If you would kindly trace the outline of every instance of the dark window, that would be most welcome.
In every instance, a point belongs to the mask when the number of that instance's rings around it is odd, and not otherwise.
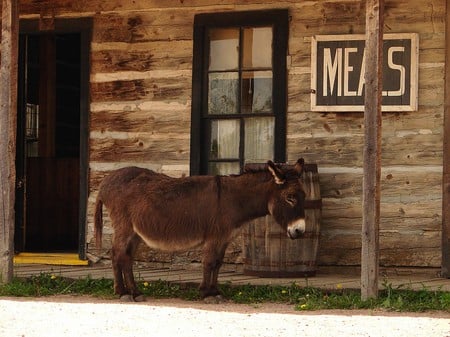
[[[239,173],[246,162],[264,162],[270,159],[280,162],[285,162],[286,124],[286,63],[288,32],[288,10],[274,10],[269,11],[204,14],[195,16],[194,32],[193,88],[192,105],[191,164],[191,174],[228,174]]]

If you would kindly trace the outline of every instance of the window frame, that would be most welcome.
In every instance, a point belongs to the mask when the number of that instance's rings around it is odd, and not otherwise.
[[[196,15],[194,19],[193,46],[192,89],[191,119],[190,170],[190,175],[206,174],[208,169],[208,154],[209,148],[204,140],[209,139],[208,114],[207,108],[208,102],[208,66],[209,52],[207,32],[212,28],[220,28],[273,26],[272,54],[273,66],[272,107],[273,113],[265,116],[275,116],[274,158],[275,162],[286,162],[287,84],[287,62],[289,23],[288,9],[230,12]],[[243,118],[243,116],[235,115],[234,118]],[[260,114],[254,114],[255,118]]]

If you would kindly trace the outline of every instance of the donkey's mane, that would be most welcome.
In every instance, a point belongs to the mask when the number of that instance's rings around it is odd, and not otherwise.
[[[269,170],[268,169],[268,165],[266,164],[246,164],[244,167],[243,173],[257,173],[261,172]]]

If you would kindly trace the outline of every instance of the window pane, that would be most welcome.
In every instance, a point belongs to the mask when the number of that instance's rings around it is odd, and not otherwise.
[[[249,118],[245,120],[245,162],[253,162],[251,163],[265,162],[268,160],[273,160],[274,156],[274,117],[264,117],[262,118]]]
[[[242,73],[242,88],[241,97],[242,113],[255,113],[272,112],[272,71],[257,71],[251,72],[247,71]]]
[[[228,72],[226,73],[210,73],[209,76],[208,108],[208,114],[234,114],[238,113],[238,85],[239,81],[237,72]]]
[[[239,174],[240,170],[240,167],[239,162],[210,162],[209,165],[208,170],[208,174],[215,175],[222,175]]]
[[[238,68],[239,62],[239,29],[236,28],[232,29],[212,29],[209,31],[210,45],[209,66],[209,70],[234,70]]]
[[[215,120],[211,122],[211,134],[210,159],[235,159],[239,158],[239,144],[240,124],[240,120]]]
[[[261,27],[259,28],[248,28],[244,29],[243,34],[243,64],[244,68],[261,68],[259,67],[272,68],[272,27]]]

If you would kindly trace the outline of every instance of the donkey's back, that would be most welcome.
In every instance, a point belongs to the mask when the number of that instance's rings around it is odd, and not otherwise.
[[[211,217],[217,208],[216,201],[216,185],[214,177],[196,177],[174,178],[147,169],[135,167],[126,167],[113,172],[105,178],[100,185],[96,204],[95,219],[95,227],[97,247],[101,247],[102,226],[102,205],[105,205],[109,212],[115,233],[123,233],[124,236],[128,236],[135,231],[150,247],[168,250],[178,250],[191,247],[200,244],[210,228]]]

